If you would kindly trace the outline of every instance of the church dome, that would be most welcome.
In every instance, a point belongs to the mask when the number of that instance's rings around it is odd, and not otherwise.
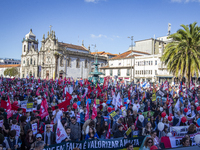
[[[28,34],[26,34],[25,38],[28,39],[35,40],[35,36],[36,37],[33,33],[31,28],[30,31]]]

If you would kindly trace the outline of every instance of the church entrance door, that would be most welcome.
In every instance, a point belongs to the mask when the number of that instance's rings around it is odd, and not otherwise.
[[[47,69],[46,74],[46,78],[48,81],[49,77],[49,71]]]

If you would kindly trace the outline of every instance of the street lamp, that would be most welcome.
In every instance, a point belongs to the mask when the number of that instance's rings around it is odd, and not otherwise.
[[[131,50],[133,50],[133,36],[129,37],[127,37],[131,39]],[[132,56],[131,58],[131,82],[132,80]]]

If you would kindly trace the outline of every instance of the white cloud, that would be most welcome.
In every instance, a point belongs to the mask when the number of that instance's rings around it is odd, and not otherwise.
[[[172,2],[176,2],[181,3],[182,2],[186,3],[191,2],[200,2],[200,0],[171,0]]]
[[[99,1],[100,0],[83,0],[86,2],[90,2],[95,3]]]
[[[113,38],[111,38],[105,35],[101,34],[97,35],[91,34],[89,35],[93,38],[104,38],[108,39],[113,40]]]

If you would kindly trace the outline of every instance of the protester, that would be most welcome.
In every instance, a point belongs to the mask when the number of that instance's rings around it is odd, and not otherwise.
[[[131,143],[127,143],[126,145],[126,149],[129,150],[134,150],[133,145]]]
[[[150,150],[151,146],[155,145],[154,144],[153,138],[149,137],[147,137],[144,143],[144,146],[142,150]]]
[[[85,140],[90,139],[98,139],[99,138],[98,134],[94,131],[94,128],[90,127],[89,129],[89,133],[86,135]]]

